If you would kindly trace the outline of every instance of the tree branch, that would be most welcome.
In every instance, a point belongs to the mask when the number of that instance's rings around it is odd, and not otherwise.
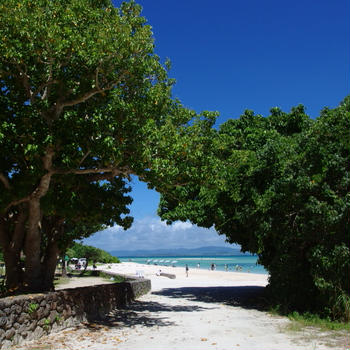
[[[6,248],[9,244],[10,240],[8,234],[8,232],[6,228],[6,221],[3,216],[2,218],[0,215],[0,245],[2,248]]]
[[[10,245],[10,249],[17,251],[22,247],[25,230],[26,229],[24,229],[28,214],[23,206],[22,207],[18,209],[20,210],[17,218],[15,226],[14,233],[11,239]]]
[[[86,101],[95,95],[110,90],[117,84],[123,80],[125,76],[130,73],[127,71],[123,72],[116,81],[111,82],[107,83],[105,87],[100,87],[99,84],[98,74],[99,72],[99,67],[97,67],[95,73],[95,88],[94,88],[88,92],[79,97],[74,98],[70,100],[64,101],[58,101],[55,106],[55,111],[54,113],[56,118],[60,115],[65,107],[68,107],[76,105],[82,103]]]
[[[4,213],[6,213],[11,207],[16,206],[22,203],[28,202],[30,199],[31,198],[29,194],[28,196],[21,198],[21,199],[10,202],[6,208],[5,207]]]
[[[95,95],[102,92],[102,91],[97,88],[95,88],[93,89],[81,96],[69,101],[61,102],[57,102],[55,107],[55,111],[54,113],[56,118],[60,115],[65,107],[68,107],[73,106],[86,101]]]
[[[44,100],[47,96],[48,94],[47,89],[50,85],[55,84],[59,82],[58,80],[54,79],[55,80],[51,80],[42,84],[37,88],[33,94],[31,101],[32,103],[34,99],[34,98],[41,90],[45,88],[44,94],[42,95],[41,99]]]
[[[10,190],[11,188],[10,184],[6,176],[2,173],[0,173],[0,179],[3,184],[4,185],[6,189]]]
[[[16,66],[20,74],[19,74],[26,92],[27,96],[28,99],[32,100],[33,93],[31,89],[29,81],[29,77],[27,74],[27,66],[24,71],[19,64],[16,64]]]
[[[99,89],[100,89],[98,77],[99,69],[99,67],[96,68],[95,77],[95,84],[98,90]]]
[[[49,146],[45,155],[42,159],[44,169],[47,170],[47,173],[41,177],[39,184],[33,192],[29,195],[18,200],[13,201],[8,204],[4,212],[6,213],[11,207],[16,206],[22,203],[29,202],[34,199],[39,199],[44,196],[47,192],[49,188],[51,178],[53,174],[52,167],[52,161],[54,154],[54,150]]]
[[[82,159],[81,159],[79,163],[79,168],[81,165],[90,153],[90,149],[88,152],[86,152]]]
[[[81,175],[92,174],[99,174],[104,177],[105,173],[111,173],[115,175],[113,176],[123,175],[127,176],[133,173],[128,167],[120,168],[116,168],[110,167],[108,168],[100,168],[92,169],[94,168],[85,169],[81,169],[61,170],[53,170],[53,173],[56,174],[64,175],[69,174]]]
[[[44,157],[42,158],[43,162],[44,169],[48,171],[51,171],[52,169],[52,163],[53,157],[55,153],[52,147],[47,147],[46,153]]]

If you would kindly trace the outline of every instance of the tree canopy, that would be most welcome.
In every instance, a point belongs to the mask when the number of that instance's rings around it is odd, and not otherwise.
[[[312,120],[305,114],[303,106],[294,107],[289,114],[273,107],[270,116],[265,118],[248,111],[238,119],[232,119],[220,126],[213,139],[207,157],[212,160],[207,181],[201,185],[192,184],[184,187],[173,187],[169,194],[163,194],[159,208],[160,216],[169,222],[188,219],[201,226],[208,227],[214,226],[217,233],[226,235],[228,242],[241,244],[242,250],[258,254],[260,263],[270,272],[269,290],[273,300],[285,310],[307,310],[321,313],[326,316],[349,319],[350,303],[350,283],[347,277],[350,272],[350,244],[347,233],[349,225],[349,174],[348,170],[349,152],[350,96],[336,108],[323,110],[319,118]]]
[[[169,125],[175,136],[177,128],[188,123],[195,115],[170,96],[174,81],[168,78],[167,61],[164,66],[155,53],[151,28],[140,15],[141,7],[132,2],[122,4],[119,10],[108,0],[90,1],[76,0],[54,1],[8,0],[0,3],[0,49],[2,53],[0,60],[0,147],[2,151],[0,155],[0,240],[6,265],[8,288],[36,290],[52,288],[53,272],[57,254],[73,240],[90,234],[99,227],[116,223],[127,229],[132,223],[127,206],[132,200],[126,195],[128,189],[126,180],[132,173],[149,182],[169,182],[161,171],[165,166],[165,157],[157,166],[157,151],[149,149],[162,146],[162,138],[156,135],[165,131],[164,125]],[[20,260],[21,253],[25,258],[25,266],[23,275]]]
[[[86,245],[79,243],[75,243],[67,250],[66,254],[70,259],[75,258],[86,258],[88,264],[89,260],[102,263],[118,263],[120,262],[118,258],[101,249],[91,246]]]

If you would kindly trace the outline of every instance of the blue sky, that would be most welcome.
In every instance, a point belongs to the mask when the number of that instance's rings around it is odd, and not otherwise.
[[[220,112],[218,125],[230,118],[238,118],[247,108],[266,116],[271,107],[277,106],[288,112],[293,105],[303,104],[311,117],[316,118],[324,106],[335,107],[349,92],[350,60],[350,2],[346,0],[296,0],[292,1],[276,0],[171,0],[139,0],[145,16],[152,27],[155,39],[155,51],[163,62],[168,57],[172,61],[171,77],[178,80],[172,94],[181,100],[184,105],[199,112],[203,110],[216,110]],[[175,228],[167,227],[155,216],[159,195],[134,179],[132,183],[134,202],[131,207],[131,213],[135,218],[135,224],[130,230],[123,232],[116,227],[94,235],[85,242],[108,250],[117,249],[151,249],[155,247],[196,247],[208,245],[225,245],[224,237],[219,236],[212,230],[200,229],[188,223],[179,225]],[[114,1],[118,7],[121,1]]]

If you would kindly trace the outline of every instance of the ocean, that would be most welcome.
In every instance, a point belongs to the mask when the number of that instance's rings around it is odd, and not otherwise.
[[[247,272],[261,274],[266,274],[268,273],[263,266],[257,264],[257,256],[245,255],[239,256],[223,256],[201,257],[196,256],[190,257],[171,256],[167,257],[158,257],[154,256],[150,257],[136,257],[118,258],[123,262],[130,262],[130,261],[141,264],[146,264],[162,266],[170,266],[183,267],[187,264],[190,269],[198,268],[198,263],[200,269],[205,269],[210,270],[213,263],[215,264],[216,270],[225,271],[225,270],[235,272]]]

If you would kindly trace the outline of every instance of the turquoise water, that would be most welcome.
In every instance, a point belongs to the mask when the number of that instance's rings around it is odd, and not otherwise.
[[[263,266],[257,264],[257,256],[239,256],[193,257],[183,257],[173,256],[171,257],[138,257],[118,258],[123,262],[131,261],[136,263],[163,266],[170,266],[183,267],[187,264],[189,268],[197,268],[198,263],[200,268],[209,270],[212,264],[216,264],[216,270],[225,271],[226,266],[228,271],[248,272],[260,274],[267,274],[267,272]]]

